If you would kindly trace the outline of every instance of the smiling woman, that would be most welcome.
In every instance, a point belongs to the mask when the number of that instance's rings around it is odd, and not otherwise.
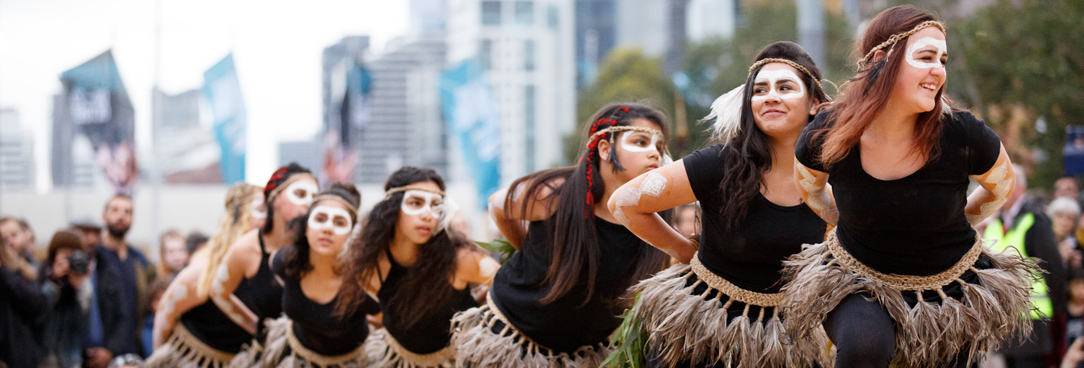
[[[628,319],[640,323],[649,337],[646,349],[649,366],[712,366],[722,361],[726,366],[747,367],[811,366],[816,362],[827,363],[823,335],[787,341],[779,314],[782,260],[800,251],[801,244],[821,241],[827,225],[802,201],[791,177],[794,143],[823,102],[829,101],[820,84],[819,69],[801,47],[791,42],[776,42],[761,49],[749,71],[746,83],[718,99],[707,119],[716,118],[715,138],[723,143],[699,150],[676,162],[639,177],[619,188],[608,205],[627,214],[622,222],[640,238],[690,264],[677,264],[632,288],[641,294]],[[695,201],[703,205],[703,234],[690,241],[660,221],[655,212]],[[655,192],[660,195],[642,196],[633,202],[621,200],[650,184],[653,177],[667,178]],[[627,360],[637,360],[641,357],[620,357]]]
[[[1033,326],[1028,319],[1030,278],[1037,265],[1015,253],[990,251],[971,228],[1002,206],[1015,182],[1011,163],[996,134],[968,112],[952,108],[944,96],[947,56],[945,28],[932,14],[909,6],[898,6],[877,14],[855,47],[860,59],[858,74],[844,87],[840,99],[808,125],[796,146],[795,177],[809,206],[835,227],[824,242],[807,247],[788,263],[787,274],[794,279],[784,287],[787,299],[783,307],[788,332],[798,339],[818,332],[821,323],[837,349],[836,367],[887,367],[892,361],[901,366],[967,366],[1017,333],[1025,336]],[[969,179],[977,181],[981,187],[967,196]]]

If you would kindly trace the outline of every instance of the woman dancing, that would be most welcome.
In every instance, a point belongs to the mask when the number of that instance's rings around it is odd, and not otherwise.
[[[244,344],[252,341],[253,335],[234,322],[208,299],[215,273],[232,244],[246,232],[258,228],[266,216],[266,208],[263,195],[258,186],[242,183],[234,186],[226,193],[225,216],[209,245],[194,254],[189,265],[174,278],[160,300],[160,307],[154,318],[154,352],[146,362],[146,367],[225,367],[241,349]]]
[[[648,361],[655,366],[790,367],[810,366],[825,357],[827,339],[822,336],[787,342],[779,312],[783,260],[801,251],[802,244],[822,242],[827,226],[803,201],[793,182],[793,152],[798,136],[828,98],[820,84],[821,74],[811,58],[794,42],[776,42],[759,51],[745,84],[718,98],[708,118],[715,117],[714,136],[723,143],[700,150],[678,161],[639,177],[618,189],[608,203],[617,216],[638,237],[690,264],[678,264],[634,287],[641,294],[630,318],[639,318],[648,334]],[[698,241],[684,237],[661,220],[656,212],[698,200],[703,205],[703,232]]]
[[[807,247],[788,264],[787,273],[794,278],[785,287],[786,331],[796,337],[809,336],[821,323],[838,350],[835,367],[887,367],[892,361],[899,366],[967,366],[983,353],[1016,334],[1026,335],[1030,326],[1029,276],[1036,265],[1014,253],[994,253],[985,248],[972,226],[999,209],[1015,185],[1010,161],[996,134],[968,112],[951,108],[944,96],[947,56],[945,27],[929,13],[910,6],[899,6],[883,11],[874,18],[855,47],[861,58],[858,73],[845,87],[839,100],[809,124],[796,146],[795,177],[809,206],[829,223],[837,225],[824,242]],[[969,178],[975,179],[982,187],[967,197]]]
[[[286,315],[269,324],[265,350],[259,367],[366,367],[367,363],[362,352],[362,344],[370,333],[366,315],[379,313],[379,305],[366,295],[362,294],[360,306],[347,315],[335,314],[335,306],[340,297],[340,291],[343,280],[340,270],[347,240],[358,220],[357,208],[360,204],[360,195],[353,185],[336,183],[316,196],[314,202],[306,215],[291,223],[297,235],[295,242],[276,253],[271,266],[276,275],[283,283],[283,308]]]
[[[456,316],[457,365],[471,367],[597,367],[610,352],[606,346],[610,336],[621,323],[619,316],[630,303],[627,287],[666,267],[668,255],[649,246],[623,227],[605,205],[613,191],[636,176],[662,166],[668,121],[661,112],[638,104],[611,104],[597,111],[592,117],[584,138],[587,144],[575,166],[541,171],[516,180],[510,187],[493,195],[489,200],[498,226],[517,251],[496,275],[486,305]]]
[[[372,368],[452,367],[454,363],[455,349],[451,344],[451,321],[454,314],[477,305],[470,292],[470,286],[487,283],[499,267],[496,261],[480,251],[477,246],[447,229],[455,210],[446,201],[444,180],[432,169],[403,167],[391,175],[385,185],[386,197],[372,208],[359,234],[349,245],[344,262],[343,283],[336,306],[340,315],[352,315],[365,307],[367,294],[377,299],[383,314],[383,328],[371,333],[365,344],[365,354]]]

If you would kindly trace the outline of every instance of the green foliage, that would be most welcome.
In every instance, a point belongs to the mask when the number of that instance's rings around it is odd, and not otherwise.
[[[498,253],[501,255],[498,263],[504,264],[516,251],[513,245],[503,238],[495,239],[490,242],[475,241],[479,246],[488,251]]]
[[[622,324],[618,327],[610,344],[610,348],[614,349],[612,353],[602,362],[601,367],[614,368],[639,368],[644,366],[646,355],[645,349],[648,337],[647,333],[642,327],[642,319],[632,315],[631,310],[626,310],[622,316],[623,320]],[[637,304],[640,296],[639,292],[635,298],[633,305]]]
[[[1003,132],[1009,117],[1004,114],[991,114],[993,110],[1018,105],[1026,106],[1032,118],[1043,117],[1047,123],[1046,133],[1036,132],[1031,124],[1022,133],[1022,142],[1034,150],[1046,152],[1035,158],[1035,170],[1029,182],[1032,187],[1048,188],[1063,173],[1061,151],[1065,138],[1065,126],[1078,122],[1084,111],[1084,23],[1084,2],[1073,0],[1000,0],[995,4],[949,26],[950,55],[949,92],[983,115],[989,125]]]
[[[580,136],[590,114],[607,103],[618,101],[646,102],[650,105],[658,108],[674,120],[677,107],[684,109],[685,121],[675,121],[671,131],[677,133],[679,124],[687,128],[687,137],[672,136],[670,153],[677,159],[709,144],[708,123],[698,121],[708,114],[711,102],[717,97],[745,82],[749,67],[758,51],[772,42],[783,40],[797,41],[796,10],[794,0],[765,0],[743,5],[743,20],[731,39],[715,38],[688,45],[682,70],[689,78],[689,85],[678,95],[670,77],[663,73],[661,59],[644,55],[637,49],[614,49],[600,66],[599,74],[593,85],[580,92],[577,115],[581,128],[565,139],[566,155],[573,162],[582,148]],[[823,77],[837,82],[851,73],[846,61],[853,39],[853,29],[842,15],[826,12],[825,64],[819,66]],[[827,86],[830,96],[837,92]]]

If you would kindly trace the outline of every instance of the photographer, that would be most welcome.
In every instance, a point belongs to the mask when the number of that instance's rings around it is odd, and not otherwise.
[[[62,230],[54,234],[48,248],[48,255],[42,267],[42,275],[39,281],[47,302],[42,328],[42,366],[55,367],[77,367],[82,365],[82,342],[86,332],[87,312],[91,294],[91,290],[88,279],[89,269],[89,257],[86,253],[78,233],[68,230]]]

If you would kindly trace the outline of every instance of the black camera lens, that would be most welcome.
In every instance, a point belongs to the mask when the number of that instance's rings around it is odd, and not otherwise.
[[[85,253],[76,249],[69,258],[69,267],[72,273],[78,274],[80,275],[88,273],[89,259],[86,253]]]

